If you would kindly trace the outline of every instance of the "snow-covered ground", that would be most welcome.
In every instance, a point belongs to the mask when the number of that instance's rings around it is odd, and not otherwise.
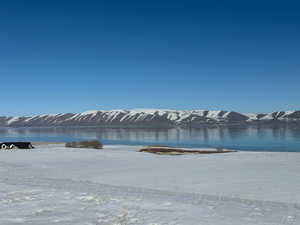
[[[59,145],[42,145],[33,150],[0,151],[0,225],[25,224],[97,225],[200,225],[261,225],[300,224],[300,153],[244,152],[210,155],[195,155],[173,156],[158,155],[136,152],[141,146],[106,146],[104,150],[72,149],[67,149]]]

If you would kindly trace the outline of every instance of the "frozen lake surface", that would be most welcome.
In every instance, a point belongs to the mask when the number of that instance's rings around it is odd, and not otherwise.
[[[60,145],[45,145],[29,151],[20,150],[0,152],[0,225],[27,224],[34,224],[38,225],[49,224],[83,224],[124,225],[128,224],[147,225],[193,225],[197,224],[210,225],[242,225],[258,224],[265,225],[300,224],[300,153],[244,152],[210,155],[163,156],[136,152],[140,146],[106,146],[104,150],[72,149],[67,149]]]

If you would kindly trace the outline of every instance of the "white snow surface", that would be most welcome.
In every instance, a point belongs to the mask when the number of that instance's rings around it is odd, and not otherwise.
[[[106,146],[103,150],[81,149],[66,148],[59,144],[39,146],[32,150],[0,151],[0,225],[27,224],[44,225],[48,224],[79,225],[103,225],[125,225],[129,224],[144,225],[262,225],[300,224],[300,153],[244,152],[210,155],[198,155],[166,156],[135,152],[142,146]]]

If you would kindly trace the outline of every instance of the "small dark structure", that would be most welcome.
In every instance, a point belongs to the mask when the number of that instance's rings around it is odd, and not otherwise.
[[[0,143],[1,150],[2,149],[17,149],[15,148],[22,149],[32,149],[35,147],[30,143],[32,142],[4,142]]]

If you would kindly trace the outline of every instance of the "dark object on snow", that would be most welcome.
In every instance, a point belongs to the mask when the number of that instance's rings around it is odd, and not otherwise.
[[[183,149],[170,147],[156,146],[149,146],[145,148],[139,150],[139,152],[145,152],[157,154],[168,155],[174,155],[193,154],[211,154],[220,153],[224,153],[237,152],[234,150],[226,150],[222,149],[210,150],[199,150]]]
[[[35,147],[30,143],[32,142],[4,142],[0,143],[1,150],[2,149],[17,149],[15,148],[22,149],[32,149]]]
[[[74,148],[86,148],[101,149],[103,148],[103,144],[99,141],[97,140],[93,140],[91,141],[86,141],[74,142],[70,142],[65,144],[65,147]]]

